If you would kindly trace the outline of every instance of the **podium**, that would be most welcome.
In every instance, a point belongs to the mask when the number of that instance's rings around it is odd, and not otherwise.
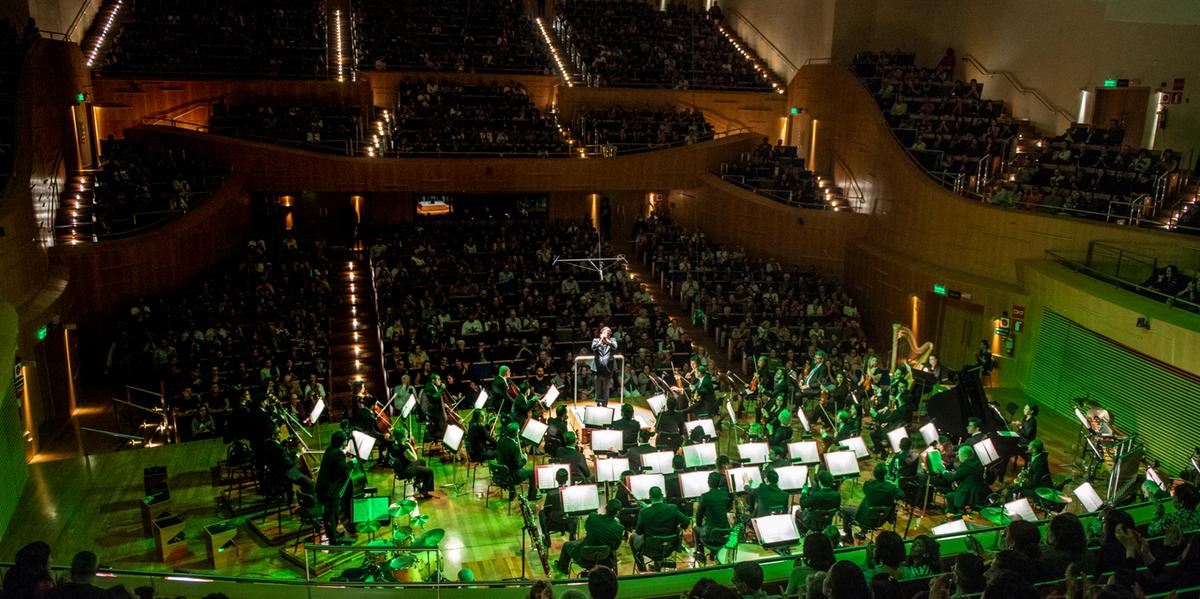
[[[165,490],[160,493],[148,495],[140,502],[144,535],[150,536],[154,534],[153,526],[154,522],[167,512],[171,505],[171,500],[168,493]]]
[[[184,532],[184,523],[183,519],[168,512],[163,512],[161,516],[153,522],[156,555],[161,562],[168,562],[178,560],[189,555]]]
[[[225,567],[237,561],[237,544],[232,541],[236,537],[237,531],[235,526],[228,522],[220,522],[203,528],[207,558],[212,569],[219,569]]]

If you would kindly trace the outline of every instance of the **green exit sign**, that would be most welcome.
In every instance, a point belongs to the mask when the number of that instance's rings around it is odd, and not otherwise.
[[[1115,79],[1106,79],[1103,83],[1104,88],[1105,87],[1116,87],[1117,85],[1117,80]]]
[[[48,325],[43,325],[37,329],[36,333],[36,337],[37,341],[41,341],[45,340],[48,335]]]
[[[940,295],[947,295],[947,290],[945,286],[936,283],[933,287],[933,293]]]

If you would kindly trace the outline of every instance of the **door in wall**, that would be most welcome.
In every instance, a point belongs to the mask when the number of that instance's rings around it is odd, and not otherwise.
[[[1150,90],[1146,88],[1097,88],[1092,119],[1093,126],[1108,127],[1111,121],[1115,120],[1125,128],[1124,144],[1133,147],[1141,147],[1148,110],[1152,109],[1149,105]]]
[[[927,298],[933,317],[934,330],[932,337],[935,343],[934,352],[945,367],[957,370],[975,363],[975,349],[985,332],[984,326],[983,307],[977,304],[931,294]]]

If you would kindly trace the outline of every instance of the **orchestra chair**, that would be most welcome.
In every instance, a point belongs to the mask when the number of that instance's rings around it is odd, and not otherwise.
[[[580,554],[575,563],[583,570],[579,578],[585,578],[587,572],[597,565],[606,565],[616,573],[618,565],[615,554],[609,546],[603,545],[597,546],[584,546],[580,548]]]
[[[409,496],[408,487],[412,482],[412,478],[404,475],[397,471],[393,471],[391,491],[389,497],[394,497],[395,494],[396,482],[400,480],[401,484],[402,498],[406,498]]]
[[[666,569],[676,569],[676,563],[673,558],[681,543],[681,534],[663,536],[656,536],[646,535],[642,551],[643,560],[651,571],[662,571]]]
[[[717,564],[722,564],[719,553],[720,549],[727,548],[731,539],[732,528],[727,527],[721,528],[711,528],[707,530],[705,535],[697,539],[709,553],[710,552]]]
[[[225,463],[225,498],[232,504],[232,499],[235,493],[237,498],[236,509],[241,509],[244,491],[248,488],[254,488],[257,484],[258,479],[250,449],[247,443],[240,440],[232,443],[227,447]]]
[[[266,483],[261,490],[266,499],[266,507],[257,519],[260,523],[265,521],[273,511],[276,516],[278,530],[282,531],[282,514],[288,510],[290,504],[287,500],[287,492],[291,483],[281,476],[268,469],[264,479]]]
[[[861,529],[860,535],[865,539],[877,531],[890,522],[893,526],[894,531],[896,519],[896,510],[895,506],[875,506],[859,512],[856,516],[856,522]]]
[[[323,528],[322,519],[324,512],[324,505],[316,500],[316,496],[297,491],[297,497],[299,508],[298,516],[301,522],[300,529],[308,532],[298,536],[292,552],[298,552],[304,543],[319,543]]]
[[[833,525],[834,519],[840,512],[840,508],[822,510],[812,509],[801,512],[804,516],[799,523],[801,528],[809,532],[824,532]]]
[[[507,494],[507,513],[511,515],[512,502],[517,492],[516,488],[518,481],[515,481],[509,469],[504,465],[493,461],[487,463],[490,476],[489,484],[483,496],[485,506],[490,499],[492,489],[496,488]],[[530,484],[536,484],[536,481],[531,481]]]

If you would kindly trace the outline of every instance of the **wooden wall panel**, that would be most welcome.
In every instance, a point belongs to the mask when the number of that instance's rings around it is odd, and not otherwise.
[[[652,107],[698,108],[703,111],[718,132],[743,127],[761,136],[768,136],[772,141],[781,136],[787,105],[784,95],[767,92],[730,92],[656,89],[596,88],[578,86],[559,89],[557,101],[560,121],[564,123],[572,122],[577,111],[584,107],[622,106],[627,108]]]
[[[382,108],[392,108],[397,100],[399,83],[406,78],[446,80],[467,85],[487,84],[493,82],[503,85],[511,81],[523,85],[529,93],[531,100],[537,108],[544,111],[553,107],[556,101],[560,81],[555,75],[529,75],[489,73],[436,73],[421,71],[365,71],[358,73],[359,81],[367,80],[372,90],[375,105]]]

